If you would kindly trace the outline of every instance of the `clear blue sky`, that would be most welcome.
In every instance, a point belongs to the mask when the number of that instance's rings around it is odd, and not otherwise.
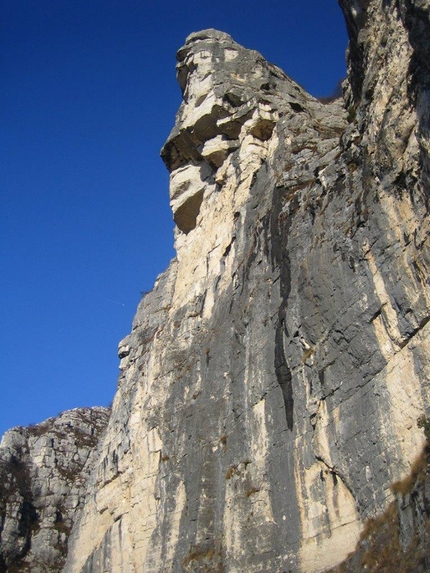
[[[0,434],[12,426],[39,422],[71,407],[109,404],[114,396],[118,371],[117,344],[130,331],[132,319],[142,291],[150,290],[156,277],[173,257],[173,226],[168,197],[168,175],[158,153],[174,122],[175,113],[180,103],[180,91],[175,79],[175,53],[190,32],[211,27],[230,33],[236,41],[263,54],[316,96],[329,95],[345,73],[346,36],[342,15],[336,0],[211,1],[81,0],[0,0],[0,44],[1,88],[0,253],[1,257],[0,300]]]

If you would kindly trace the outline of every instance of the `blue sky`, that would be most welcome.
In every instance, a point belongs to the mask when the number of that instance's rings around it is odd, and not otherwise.
[[[0,186],[0,252],[2,267],[0,286],[1,354],[0,383],[0,434],[12,426],[36,423],[72,407],[110,404],[115,391],[118,371],[117,343],[130,332],[132,319],[142,292],[150,289],[173,255],[173,225],[168,196],[168,174],[158,154],[173,125],[181,95],[175,79],[175,53],[190,32],[211,27],[225,31],[246,47],[256,49],[316,96],[329,95],[345,73],[346,36],[342,14],[335,0],[292,0],[216,2],[191,0],[150,2],[142,0],[0,0],[1,145]]]

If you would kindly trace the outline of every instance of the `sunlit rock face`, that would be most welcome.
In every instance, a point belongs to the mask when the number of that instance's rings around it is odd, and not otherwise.
[[[185,98],[162,154],[171,175],[170,198],[176,224],[176,257],[138,308],[131,335],[122,344],[119,387],[99,464],[95,489],[72,535],[66,572],[120,571],[289,571],[316,572],[337,564],[353,550],[364,521],[384,510],[391,499],[390,484],[407,474],[424,441],[415,421],[428,406],[429,350],[428,236],[426,175],[425,86],[410,65],[415,54],[408,23],[394,6],[374,2],[344,5],[352,42],[346,102],[319,103],[258,53],[239,46],[228,35],[211,29],[191,35],[178,53],[178,78]]]
[[[428,119],[428,2],[341,1],[350,35],[348,80],[344,83],[344,98],[325,105],[313,98],[257,52],[243,48],[222,32],[207,30],[189,36],[178,54],[177,76],[185,98],[161,155],[170,171],[170,201],[177,226],[175,237],[176,257],[140,303],[130,335],[119,344],[121,374],[109,422],[83,508],[71,534],[65,573],[134,572],[318,572],[337,565],[353,550],[365,520],[383,512],[393,498],[389,485],[407,475],[425,440],[415,421],[429,409],[429,380]]]
[[[65,412],[40,424],[26,428],[17,427],[6,432],[0,444],[0,571],[41,573],[61,571],[65,560],[68,539],[77,511],[82,508],[88,484],[95,462],[95,453],[97,445],[109,418],[109,410],[105,408],[81,408]]]

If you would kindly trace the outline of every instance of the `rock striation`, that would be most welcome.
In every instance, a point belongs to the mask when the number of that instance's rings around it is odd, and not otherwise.
[[[320,103],[257,52],[243,48],[224,33],[209,29],[190,35],[178,53],[177,76],[184,96],[174,127],[161,153],[170,174],[170,199],[176,225],[175,237],[176,257],[138,307],[131,333],[119,344],[121,374],[110,417],[87,488],[85,501],[69,538],[64,573],[138,572],[320,572],[336,566],[354,549],[367,520],[383,515],[397,498],[390,486],[407,476],[425,441],[416,419],[430,413],[429,172],[429,0],[340,0],[349,31],[348,74],[342,99]]]
[[[105,408],[81,408],[62,413],[56,418],[51,418],[40,424],[25,428],[17,427],[6,432],[0,444],[0,571],[41,573],[61,571],[65,560],[68,539],[77,511],[82,508],[89,479],[96,460],[95,449],[109,418],[109,410]]]
[[[345,102],[319,103],[258,53],[242,48],[226,34],[209,29],[190,36],[178,54],[177,70],[184,101],[161,155],[171,173],[170,198],[175,220],[177,257],[139,306],[131,335],[121,343],[122,373],[98,472],[96,491],[73,534],[67,571],[316,571],[338,564],[355,546],[363,521],[384,511],[392,499],[390,484],[407,474],[424,441],[415,421],[428,406],[428,344],[429,328],[427,186],[426,75],[411,66],[417,52],[411,40],[411,14],[405,6],[370,2],[360,4],[343,3],[350,32],[349,80],[345,85]]]

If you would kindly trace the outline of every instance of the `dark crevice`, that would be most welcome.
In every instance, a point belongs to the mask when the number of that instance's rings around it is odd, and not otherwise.
[[[174,213],[174,220],[178,227],[183,233],[187,234],[196,227],[196,222],[200,209],[203,200],[204,190],[201,190],[186,200]]]
[[[287,425],[289,430],[293,430],[293,407],[294,403],[292,387],[292,377],[291,372],[286,362],[283,344],[283,331],[282,327],[277,327],[275,335],[275,371],[278,383],[282,391],[286,415]]]
[[[289,104],[293,111],[298,112],[296,113],[300,113],[304,111],[305,111],[303,107],[299,104],[295,102],[289,102]]]
[[[401,341],[399,345],[401,349],[408,345],[412,339],[416,336],[416,334],[424,328],[430,320],[430,317],[425,317],[419,324],[417,327],[410,332],[405,340]]]
[[[271,247],[272,271],[279,270],[280,276],[280,293],[281,301],[278,313],[278,318],[275,336],[275,371],[278,383],[282,391],[284,401],[286,418],[288,429],[292,431],[293,425],[294,401],[292,383],[292,375],[287,363],[284,347],[284,332],[286,332],[286,316],[288,300],[291,289],[291,284],[290,261],[288,251],[285,247],[285,240],[288,236],[291,220],[289,216],[282,212],[283,201],[283,197],[288,191],[284,188],[280,187],[275,189],[274,193],[272,211],[270,215]]]

